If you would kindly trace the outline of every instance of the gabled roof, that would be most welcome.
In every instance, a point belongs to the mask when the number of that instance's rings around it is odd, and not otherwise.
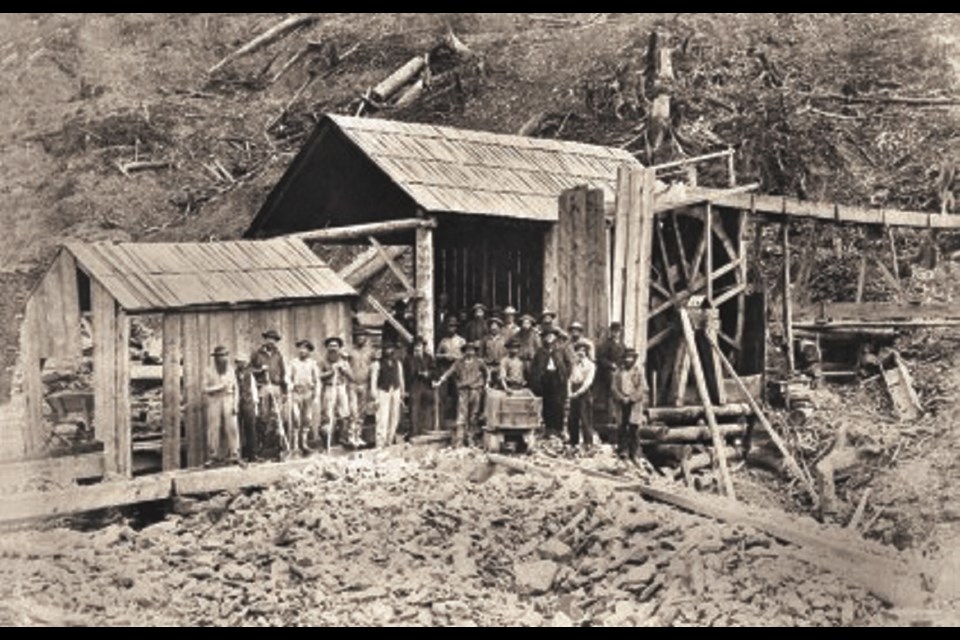
[[[550,140],[384,120],[328,115],[328,119],[339,129],[425,211],[498,216],[549,222],[558,220],[558,198],[564,190],[582,185],[603,189],[608,203],[614,200],[618,168],[623,165],[640,166],[639,162],[626,150],[560,140]]]
[[[262,304],[281,301],[306,301],[356,296],[357,292],[300,240],[287,238],[268,240],[197,243],[67,243],[63,247],[74,256],[80,266],[109,292],[126,311],[142,312],[223,305]]]

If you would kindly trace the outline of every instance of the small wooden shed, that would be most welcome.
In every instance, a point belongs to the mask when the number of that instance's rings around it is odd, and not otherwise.
[[[442,292],[456,309],[468,309],[475,301],[502,308],[510,305],[535,314],[546,306],[558,310],[562,323],[580,319],[591,334],[603,330],[609,318],[607,256],[611,250],[607,208],[612,214],[618,168],[641,168],[636,159],[626,150],[561,140],[550,140],[385,120],[326,115],[265,202],[246,233],[250,238],[319,230],[303,237],[320,242],[365,242],[373,235],[383,244],[414,246],[416,269],[413,291],[418,301],[417,328],[427,338],[434,337],[434,301]],[[569,197],[560,211],[557,200],[566,191],[586,185],[592,192]]]
[[[185,461],[188,468],[204,464],[203,372],[211,363],[211,349],[220,344],[235,352],[250,353],[261,342],[261,332],[274,327],[284,337],[280,347],[292,358],[295,338],[307,338],[318,342],[329,335],[348,336],[351,329],[351,304],[356,292],[300,240],[280,238],[271,240],[204,243],[71,243],[65,244],[27,301],[22,336],[22,361],[27,411],[23,451],[28,457],[41,452],[50,428],[43,418],[44,388],[41,377],[45,367],[73,368],[85,357],[81,344],[81,321],[92,327],[92,362],[93,424],[96,439],[103,443],[105,474],[127,476],[131,475],[131,387],[130,318],[149,315],[162,334],[163,469],[182,467],[182,438],[186,438]]]

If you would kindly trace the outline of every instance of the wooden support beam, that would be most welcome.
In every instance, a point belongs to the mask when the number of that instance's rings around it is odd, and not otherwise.
[[[698,164],[710,160],[733,157],[734,153],[734,149],[728,149],[723,151],[710,153],[702,155],[664,163],[655,165],[650,168],[657,172],[660,172],[675,168]]]
[[[115,301],[108,291],[92,279],[91,288],[93,338],[93,385],[95,397],[94,402],[94,429],[96,439],[103,443],[107,476],[120,473],[118,466],[119,457],[116,449],[118,420],[116,415],[117,405],[116,399],[117,387],[116,369],[117,365],[117,317]]]
[[[417,292],[414,286],[403,272],[403,271],[390,257],[385,250],[384,246],[373,236],[368,236],[367,240],[376,251],[382,260],[397,279],[403,287],[408,297],[415,297]],[[417,231],[421,230],[418,226]]]
[[[414,337],[400,322],[396,320],[390,312],[375,298],[371,295],[364,296],[364,300],[371,306],[382,316],[384,320],[392,326],[406,342],[412,344]]]
[[[704,272],[704,277],[706,280],[706,298],[711,307],[714,307],[714,291],[712,274],[714,266],[713,249],[713,208],[711,204],[707,203],[705,209],[705,216],[704,229],[707,237],[706,242],[706,246]]]
[[[857,282],[856,297],[856,302],[859,303],[863,300],[866,278],[867,268],[867,251],[865,247],[861,251],[861,256]]]
[[[795,362],[792,313],[791,266],[790,240],[789,229],[789,221],[784,221],[782,225],[782,251],[783,255],[782,290],[783,326],[788,375],[792,376],[795,369]]]
[[[269,486],[282,480],[290,474],[304,469],[316,463],[316,460],[303,459],[277,463],[261,463],[244,468],[236,467],[228,467],[210,470],[199,470],[179,473],[173,476],[172,491],[174,495],[193,495],[213,493],[221,491],[232,491],[245,488]]]
[[[284,237],[300,239],[305,242],[322,243],[334,243],[353,240],[361,240],[373,235],[378,236],[414,230],[418,228],[436,228],[437,224],[435,220],[424,218],[413,218],[391,221],[329,228],[289,234]]]
[[[560,262],[561,258],[559,254],[560,238],[560,222],[550,224],[544,233],[544,244],[543,271],[544,277],[542,294],[543,308],[557,310],[560,302],[559,290],[560,286]]]
[[[434,297],[435,283],[435,254],[433,229],[428,227],[418,227],[415,233],[414,262],[417,299],[416,306],[416,313],[417,331],[425,340],[429,350],[434,348],[437,327],[434,326],[435,318],[435,301]]]
[[[42,381],[40,354],[40,334],[38,330],[40,321],[37,298],[31,297],[27,302],[20,334],[20,362],[23,384],[25,412],[24,423],[21,427],[21,451],[3,452],[12,454],[12,457],[28,456],[43,449],[45,426],[43,418],[44,388]]]
[[[126,314],[118,308],[116,320],[116,352],[115,385],[116,417],[115,438],[116,472],[123,477],[132,477],[132,434],[131,413],[132,409],[130,376],[131,358],[129,345],[130,339],[130,321]]]
[[[364,284],[387,268],[387,264],[382,260],[380,251],[372,247],[359,255],[345,267],[339,271],[339,275],[350,285],[359,290]],[[404,253],[407,247],[391,245],[383,247],[383,252],[392,260],[398,260]]]
[[[682,422],[689,424],[698,420],[706,419],[703,406],[679,406],[677,407],[649,407],[646,411],[648,420],[652,422]],[[754,412],[747,403],[731,403],[725,405],[713,407],[714,415],[719,418],[731,418],[749,416]]]
[[[683,426],[677,427],[655,426],[645,426],[640,429],[639,435],[641,439],[667,443],[681,443],[710,441],[712,437],[711,429],[706,426]],[[722,438],[740,437],[746,435],[747,427],[742,424],[723,424],[718,426],[719,433]]]
[[[628,237],[629,233],[628,220],[630,201],[630,166],[621,166],[618,171],[613,236],[613,263],[611,267],[611,320],[623,322],[624,317],[626,282]]]
[[[717,308],[731,299],[745,292],[747,288],[747,284],[739,284],[725,291],[714,299],[714,304]]]
[[[704,370],[698,351],[692,323],[686,309],[682,308],[678,312],[691,363],[691,367],[706,419],[711,431],[712,441],[716,455],[722,483],[721,485],[726,496],[735,499],[735,491],[723,452],[724,442],[720,434],[710,395]]]
[[[182,324],[182,315],[174,313],[164,314],[162,333],[163,347],[163,412],[162,416],[163,434],[162,467],[164,471],[179,469],[181,465],[181,381],[182,377],[181,366],[182,351],[181,346]]]
[[[779,435],[767,419],[763,411],[733,367],[715,342],[710,345],[726,371],[729,377],[735,381],[753,413],[783,457],[788,471],[803,485],[813,502],[815,509],[819,506],[820,498],[810,478],[800,467]]]

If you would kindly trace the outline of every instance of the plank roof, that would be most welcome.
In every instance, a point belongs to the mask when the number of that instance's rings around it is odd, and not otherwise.
[[[86,272],[108,290],[121,306],[129,312],[145,312],[200,307],[265,304],[286,301],[311,301],[356,296],[357,292],[301,241],[293,238],[202,243],[87,243],[71,242],[64,245]]]

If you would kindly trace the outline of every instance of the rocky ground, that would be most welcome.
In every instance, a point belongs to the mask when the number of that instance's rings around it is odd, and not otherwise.
[[[0,622],[11,624],[341,625],[646,626],[675,625],[850,625],[886,622],[880,602],[860,588],[791,556],[789,548],[756,531],[698,518],[571,472],[561,479],[491,470],[477,453],[407,449],[349,460],[325,461],[264,492],[220,496],[208,501],[181,503],[176,514],[139,529],[124,520],[90,532],[64,528],[6,534],[0,541]]]

